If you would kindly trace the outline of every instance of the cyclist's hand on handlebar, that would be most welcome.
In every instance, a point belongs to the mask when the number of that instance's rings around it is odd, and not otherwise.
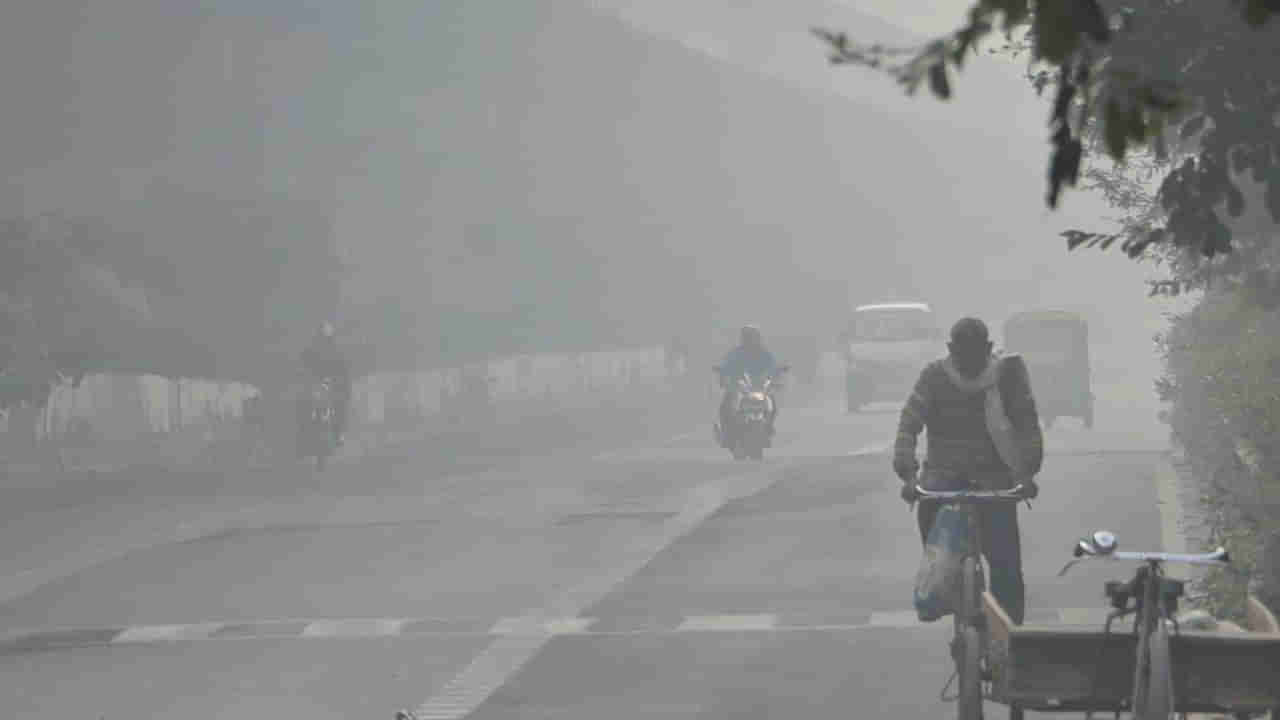
[[[900,495],[903,501],[909,504],[913,504],[919,499],[919,495],[916,490],[914,482],[914,477],[911,481],[903,483]]]
[[[1023,489],[1022,495],[1028,500],[1035,499],[1039,493],[1039,488],[1037,483],[1031,478],[1027,478],[1021,482]]]

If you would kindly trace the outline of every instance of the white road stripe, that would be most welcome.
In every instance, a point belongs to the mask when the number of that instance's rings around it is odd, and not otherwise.
[[[860,456],[886,454],[891,448],[890,444],[886,442],[867,446],[847,453],[847,456]]]
[[[398,634],[406,621],[401,619],[348,619],[346,620],[323,620],[310,623],[303,629],[301,636],[308,638],[351,638],[393,636]]]
[[[919,621],[914,610],[870,612],[866,622],[830,622],[818,617],[808,619],[772,613],[695,615],[673,618],[668,622],[640,622],[628,628],[625,619],[621,627],[586,616],[557,617],[525,616],[502,618],[487,627],[468,619],[455,629],[439,619],[365,618],[298,621],[299,627],[292,633],[279,632],[280,621],[135,626],[119,630],[104,628],[54,628],[8,634],[0,638],[0,646],[17,645],[29,650],[45,647],[77,647],[76,643],[97,644],[100,636],[117,633],[108,643],[121,645],[162,644],[180,641],[215,640],[264,640],[273,642],[296,639],[463,636],[496,636],[498,644],[504,638],[535,638],[540,644],[556,636],[633,636],[712,632],[783,632],[850,631],[870,628],[905,629],[952,626],[946,618],[930,623]],[[1032,609],[1027,624],[1039,626],[1050,625],[1103,626],[1108,610],[1105,606],[1084,608]],[[475,687],[460,685],[446,687],[433,701],[440,701],[474,698]],[[416,630],[408,626],[423,621],[442,621],[446,627]],[[527,647],[526,640],[515,640],[514,647]],[[253,632],[257,625],[269,632]],[[82,642],[68,636],[82,635]],[[234,631],[222,635],[219,630]]]
[[[915,610],[905,611],[873,612],[868,623],[874,627],[916,627],[939,624],[940,621],[932,623],[924,623],[919,620]]]
[[[130,627],[118,635],[112,640],[112,644],[151,644],[165,642],[206,639],[220,625],[208,624],[196,624],[192,625],[170,625],[138,626]]]
[[[575,634],[584,632],[595,620],[594,618],[578,617],[553,618],[521,617],[501,618],[490,630],[490,634],[496,635],[539,634],[546,635]]]
[[[676,630],[681,632],[698,631],[752,631],[773,630],[777,625],[777,616],[772,614],[745,614],[741,615],[720,615],[692,616],[686,617]]]

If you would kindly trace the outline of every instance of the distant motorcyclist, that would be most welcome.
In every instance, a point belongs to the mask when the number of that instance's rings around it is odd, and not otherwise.
[[[1043,460],[1043,439],[1026,366],[1019,355],[995,356],[987,327],[979,318],[963,318],[950,329],[949,356],[924,367],[902,411],[894,450],[893,469],[903,482],[902,498],[911,503],[916,499],[915,483],[929,490],[1009,489],[1020,482],[1032,498],[1039,492],[1033,478],[1040,471]],[[982,543],[989,564],[991,590],[1014,622],[1020,624],[1024,617],[1025,593],[1016,505],[981,506]],[[936,504],[922,504],[918,510],[918,529],[925,543],[939,508]],[[927,459],[918,479],[916,446],[919,433],[928,428]],[[1008,422],[992,430],[991,417],[999,406]]]
[[[351,391],[351,382],[349,365],[336,341],[334,327],[331,323],[325,322],[302,353],[301,362],[310,382],[332,381],[333,389],[335,424],[334,430],[336,443],[341,445],[344,440],[347,421],[347,413]]]
[[[754,378],[777,371],[778,367],[774,355],[765,347],[760,329],[752,324],[741,328],[739,345],[734,348],[727,354],[720,367],[720,381],[724,392],[719,409],[720,428],[722,437],[727,436],[727,429],[731,427],[735,393],[734,381],[745,373]],[[774,434],[774,423],[777,413],[776,401],[768,419],[769,434]]]

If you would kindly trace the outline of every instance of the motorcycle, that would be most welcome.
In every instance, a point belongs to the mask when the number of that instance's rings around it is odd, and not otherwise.
[[[762,460],[765,448],[771,447],[772,435],[770,421],[776,412],[776,391],[781,388],[780,376],[789,370],[789,366],[783,366],[774,371],[754,377],[748,373],[744,373],[733,380],[734,388],[730,427],[722,428],[719,423],[714,424],[717,442],[730,451],[735,460],[751,459]],[[716,365],[713,370],[725,381],[722,368]]]
[[[317,470],[324,470],[328,460],[334,453],[336,446],[336,406],[334,400],[335,386],[331,378],[312,383],[307,390],[308,405],[300,435],[300,457],[315,457],[315,466]]]

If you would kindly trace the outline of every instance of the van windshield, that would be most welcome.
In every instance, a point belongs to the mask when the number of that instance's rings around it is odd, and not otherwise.
[[[858,342],[890,342],[927,340],[935,338],[937,329],[932,313],[919,310],[867,310],[855,312],[850,329],[850,340]]]

